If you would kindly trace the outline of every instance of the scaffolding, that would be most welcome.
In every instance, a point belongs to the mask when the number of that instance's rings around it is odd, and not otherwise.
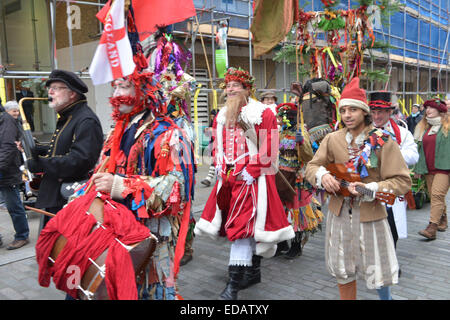
[[[371,68],[381,65],[386,66],[391,77],[389,89],[406,105],[408,100],[419,102],[431,94],[446,94],[449,90],[448,72],[450,67],[448,50],[449,44],[449,0],[398,0],[406,6],[401,12],[397,12],[391,17],[389,26],[385,26],[380,30],[375,30],[375,34],[378,39],[385,40],[396,47],[388,55],[378,54],[377,59],[369,63]],[[190,48],[193,58],[190,71],[195,78],[199,64],[196,57],[197,51],[212,62],[206,81],[210,86],[201,88],[206,92],[217,90],[222,79],[217,78],[215,71],[215,26],[219,20],[228,19],[231,28],[246,33],[247,37],[228,35],[228,47],[244,47],[247,52],[249,72],[255,74],[251,35],[249,31],[253,16],[253,0],[193,0],[198,15],[180,23],[175,24],[173,33],[180,39],[190,39]],[[62,0],[47,0],[48,5],[51,36],[50,42],[51,68],[43,71],[39,67],[39,56],[35,48],[34,56],[35,70],[3,70],[0,77],[5,78],[40,78],[47,77],[51,69],[58,68],[58,63],[55,55],[56,39],[56,4],[69,6],[69,2]],[[276,91],[284,93],[285,98],[292,80],[292,66],[287,66],[286,62],[276,65],[277,74],[281,76],[276,85]],[[72,36],[72,30],[67,28],[71,70],[76,72],[83,78],[90,78],[86,70],[74,70],[74,60]],[[300,5],[306,11],[322,11],[323,6],[320,0],[299,0]],[[71,0],[70,5],[79,5],[95,6],[100,9],[106,1],[102,0],[81,1]],[[369,91],[384,89],[367,80],[365,88]],[[264,73],[264,82],[258,90],[264,91],[273,74],[269,77]],[[204,51],[196,49],[196,43],[203,39],[207,39]],[[341,6],[345,8],[357,5],[356,1],[342,1]],[[272,55],[265,55],[263,59],[271,59]],[[407,75],[415,70],[412,78],[407,76]],[[101,32],[101,23],[99,23],[99,36]],[[209,58],[206,52],[209,48]],[[414,77],[414,84],[410,81]],[[426,76],[426,81],[422,80]]]

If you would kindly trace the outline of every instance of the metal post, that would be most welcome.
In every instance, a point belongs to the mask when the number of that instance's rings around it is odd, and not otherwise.
[[[251,26],[252,9],[251,0],[248,0],[248,26],[249,52],[249,71],[251,75],[253,75],[252,60],[252,43],[251,34],[250,30]]]
[[[36,26],[35,9],[35,1],[33,0],[31,2],[31,19],[32,19],[31,23],[32,27],[33,43],[34,53],[35,59],[34,68],[35,70],[39,70],[40,69],[39,64],[40,64],[38,51],[37,44]]]
[[[402,96],[403,96],[404,105],[406,105],[406,93],[405,95],[406,87],[406,63],[405,59],[406,47],[406,37],[405,39],[406,31],[406,11],[404,8],[404,17],[403,36],[403,79],[403,92]]]
[[[212,80],[213,85],[215,86],[216,73],[215,70],[215,46],[214,27],[214,10],[211,10],[211,44],[212,44],[211,48],[212,64],[212,68],[211,72]]]
[[[419,43],[420,37],[420,19],[418,15],[417,19],[418,23],[417,44],[417,89],[418,95],[420,92],[420,47]],[[418,103],[418,101],[415,102]]]
[[[69,50],[70,55],[71,71],[74,71],[74,67],[73,50],[72,30],[71,26],[68,22],[69,16],[70,15],[69,8],[70,7],[69,2],[66,2],[66,14],[67,16],[66,25],[68,29]]]
[[[55,30],[56,22],[56,0],[51,0],[50,5],[51,25],[52,38],[51,41],[51,56],[52,70],[58,68],[58,66],[56,56],[56,34]]]

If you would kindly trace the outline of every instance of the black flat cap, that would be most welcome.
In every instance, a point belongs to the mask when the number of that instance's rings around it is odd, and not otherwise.
[[[56,81],[60,81],[66,84],[71,90],[83,95],[88,92],[88,88],[84,82],[74,73],[69,71],[57,69],[56,69],[51,72],[51,73],[48,80],[47,79],[46,84],[47,88],[51,83]]]

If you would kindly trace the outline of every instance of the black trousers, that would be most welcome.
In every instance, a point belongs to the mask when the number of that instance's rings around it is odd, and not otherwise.
[[[394,242],[394,246],[396,249],[396,244],[398,240],[398,235],[393,214],[392,207],[386,207],[388,216],[387,217],[391,232]]]

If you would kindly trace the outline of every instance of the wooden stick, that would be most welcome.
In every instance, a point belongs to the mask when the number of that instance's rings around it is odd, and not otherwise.
[[[54,217],[56,215],[49,212],[36,208],[25,205],[24,207],[25,209],[33,211],[50,217]],[[109,159],[109,156],[107,156],[98,171],[99,172],[103,172]],[[93,180],[92,180],[86,190],[86,193],[90,190],[93,184]]]
[[[98,170],[97,173],[102,172],[104,172],[106,166],[108,162],[110,157],[108,156],[107,156],[102,164]],[[92,187],[93,185],[93,181],[91,178],[91,181],[87,188],[85,192],[88,193]]]
[[[195,17],[195,18],[198,29],[198,33],[199,33],[205,59],[207,67],[208,74],[210,82],[211,89],[213,89],[213,85],[211,69],[210,68],[206,50],[205,45],[203,39],[202,33],[200,30],[200,25],[196,14]],[[214,54],[214,52],[211,53]]]
[[[32,207],[25,205],[24,208],[28,210],[34,211],[41,214],[51,217],[53,217],[56,215],[51,213],[50,213],[46,211]]]

